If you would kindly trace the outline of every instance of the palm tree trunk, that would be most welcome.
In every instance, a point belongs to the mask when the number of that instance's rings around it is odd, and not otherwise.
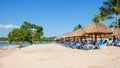
[[[118,16],[117,14],[116,16],[116,20],[117,28],[119,28]]]

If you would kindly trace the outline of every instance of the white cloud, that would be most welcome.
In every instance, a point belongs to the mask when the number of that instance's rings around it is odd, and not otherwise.
[[[11,25],[4,25],[0,24],[0,29],[8,29],[19,28],[19,26],[13,25],[9,24]]]

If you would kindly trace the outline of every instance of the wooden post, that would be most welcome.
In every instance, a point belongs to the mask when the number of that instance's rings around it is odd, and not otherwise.
[[[113,40],[114,43],[116,39],[116,38],[114,35]]]
[[[82,43],[82,35],[80,38],[80,42]]]
[[[97,34],[95,34],[95,42],[97,46]]]
[[[73,37],[73,42],[75,42],[75,37]]]

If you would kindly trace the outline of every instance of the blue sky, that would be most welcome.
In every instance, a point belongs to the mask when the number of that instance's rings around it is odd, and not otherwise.
[[[80,24],[84,27],[88,25],[93,17],[94,13],[99,13],[99,9],[98,8],[103,4],[101,3],[105,0],[0,0],[0,37],[2,36],[6,37],[9,32],[10,31],[15,27],[19,27],[25,21],[29,21],[27,22],[33,23],[37,25],[43,26],[44,36],[48,36],[46,37],[53,36],[58,36],[64,33],[72,31],[74,27],[78,24]],[[109,25],[109,21],[105,21],[106,26],[108,23]],[[7,26],[9,28],[4,28]]]

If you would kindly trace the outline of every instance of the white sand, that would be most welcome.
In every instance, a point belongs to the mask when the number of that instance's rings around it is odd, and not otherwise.
[[[8,52],[8,55],[5,56],[0,59],[0,68],[120,68],[120,47],[108,46],[110,47],[102,47],[101,49],[93,50],[83,50],[73,49],[62,46],[58,44],[44,44],[42,45],[33,45],[29,46],[19,49],[10,49],[7,51],[1,52],[1,54],[4,54]],[[10,53],[9,55],[9,51],[11,51]]]

